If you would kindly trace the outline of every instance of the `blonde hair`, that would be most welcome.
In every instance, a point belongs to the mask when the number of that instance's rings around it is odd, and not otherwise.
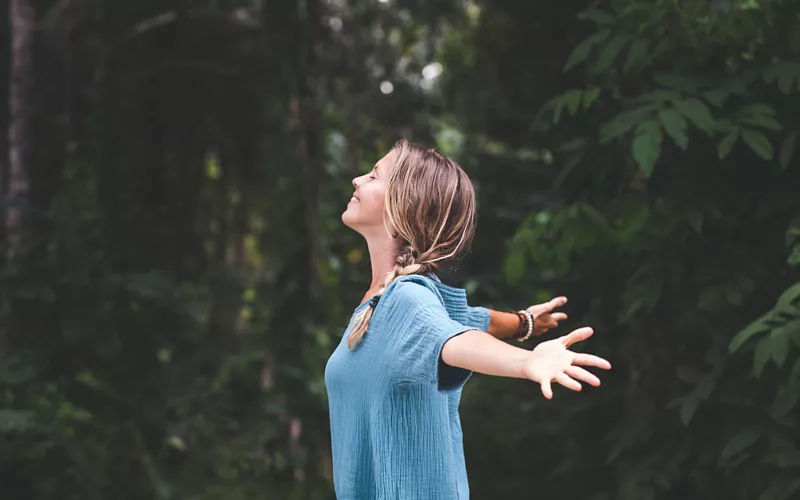
[[[434,149],[424,149],[403,139],[393,145],[394,160],[387,186],[385,201],[386,215],[400,242],[397,251],[394,269],[388,273],[376,297],[382,296],[392,282],[399,277],[415,274],[424,275],[457,258],[471,243],[475,228],[476,208],[476,196],[471,181],[458,164]],[[348,348],[354,349],[366,333],[376,304],[372,302],[356,315],[355,324],[348,337]]]

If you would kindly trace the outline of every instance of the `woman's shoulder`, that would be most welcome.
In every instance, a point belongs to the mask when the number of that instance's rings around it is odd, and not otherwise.
[[[436,285],[437,281],[426,276],[418,275],[409,275],[400,277],[393,281],[385,293],[385,298],[395,306],[407,307],[411,307],[423,305],[442,304],[442,299]]]

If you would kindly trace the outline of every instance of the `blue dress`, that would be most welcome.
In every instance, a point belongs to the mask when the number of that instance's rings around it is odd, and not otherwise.
[[[468,306],[465,291],[442,284],[435,276],[427,277],[413,275],[396,279],[381,298],[373,313],[368,331],[354,351],[348,348],[347,341],[353,320],[326,365],[325,378],[329,403],[335,492],[338,500],[446,500],[469,499],[469,493],[458,409],[462,387],[472,372],[443,364],[440,353],[446,340],[471,329],[487,331],[490,313],[484,308]],[[370,305],[366,302],[355,309],[354,315]]]

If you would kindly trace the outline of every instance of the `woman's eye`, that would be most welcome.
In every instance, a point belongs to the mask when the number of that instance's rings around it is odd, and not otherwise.
[[[376,176],[372,175],[371,176],[370,174],[369,179],[376,179]]]

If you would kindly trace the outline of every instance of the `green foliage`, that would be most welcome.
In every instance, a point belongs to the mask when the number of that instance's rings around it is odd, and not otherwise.
[[[800,27],[790,3],[775,1],[757,3],[656,1],[648,3],[602,2],[577,16],[589,30],[568,35],[577,42],[565,56],[566,91],[554,84],[533,129],[545,132],[519,145],[553,151],[552,193],[545,199],[516,207],[518,223],[503,266],[506,283],[523,294],[542,287],[570,297],[571,316],[596,328],[591,350],[607,354],[616,368],[609,385],[574,398],[557,394],[553,409],[533,401],[530,412],[514,420],[523,430],[514,433],[516,443],[530,443],[535,463],[557,463],[555,471],[523,472],[510,462],[502,464],[529,479],[516,485],[549,498],[792,498],[798,491],[800,369],[797,292],[800,234],[796,217],[800,210],[800,172],[792,167],[797,126],[797,43]],[[492,468],[509,443],[487,448],[485,442],[497,433],[491,422],[516,411],[531,396],[521,387],[499,408],[465,398],[465,427],[485,429],[480,451],[493,458],[477,465]],[[578,106],[582,89],[598,92],[590,107]],[[480,483],[477,492],[487,496],[498,492]],[[500,392],[500,386],[486,382],[487,391]],[[494,57],[520,57],[508,50]],[[469,411],[482,411],[479,425]],[[490,127],[474,125],[482,133],[492,133]],[[581,484],[563,484],[578,476]]]
[[[567,294],[570,319],[559,331],[589,323],[597,331],[586,347],[610,359],[615,367],[598,388],[543,401],[531,384],[476,376],[467,384],[461,409],[473,498],[790,500],[800,492],[800,170],[795,159],[800,83],[800,25],[792,2],[618,1],[585,5],[501,0],[490,2],[244,2],[41,2],[37,75],[33,224],[20,256],[0,272],[1,324],[9,339],[0,358],[0,483],[11,498],[332,499],[323,366],[371,276],[361,238],[341,226],[340,214],[352,190],[350,179],[369,168],[400,136],[438,145],[469,171],[479,193],[479,229],[468,260],[447,280],[470,289],[472,303],[511,309]],[[434,61],[442,64],[442,76],[426,80],[421,70]]]
[[[413,80],[430,61],[428,42],[442,37],[437,25],[459,13],[449,1],[429,10],[420,5],[397,8],[371,1],[343,6],[314,0],[300,3],[215,1],[37,2],[36,87],[31,105],[38,120],[32,134],[37,152],[32,170],[31,229],[15,260],[5,261],[0,276],[0,486],[3,499],[332,499],[327,407],[323,378],[324,365],[369,277],[361,240],[341,227],[340,215],[352,190],[351,179],[369,167],[402,135],[431,143],[434,115],[416,112],[434,100],[424,82]],[[381,93],[382,80],[394,81],[393,96]],[[404,69],[390,70],[402,57]],[[5,82],[0,92],[8,103]]]

